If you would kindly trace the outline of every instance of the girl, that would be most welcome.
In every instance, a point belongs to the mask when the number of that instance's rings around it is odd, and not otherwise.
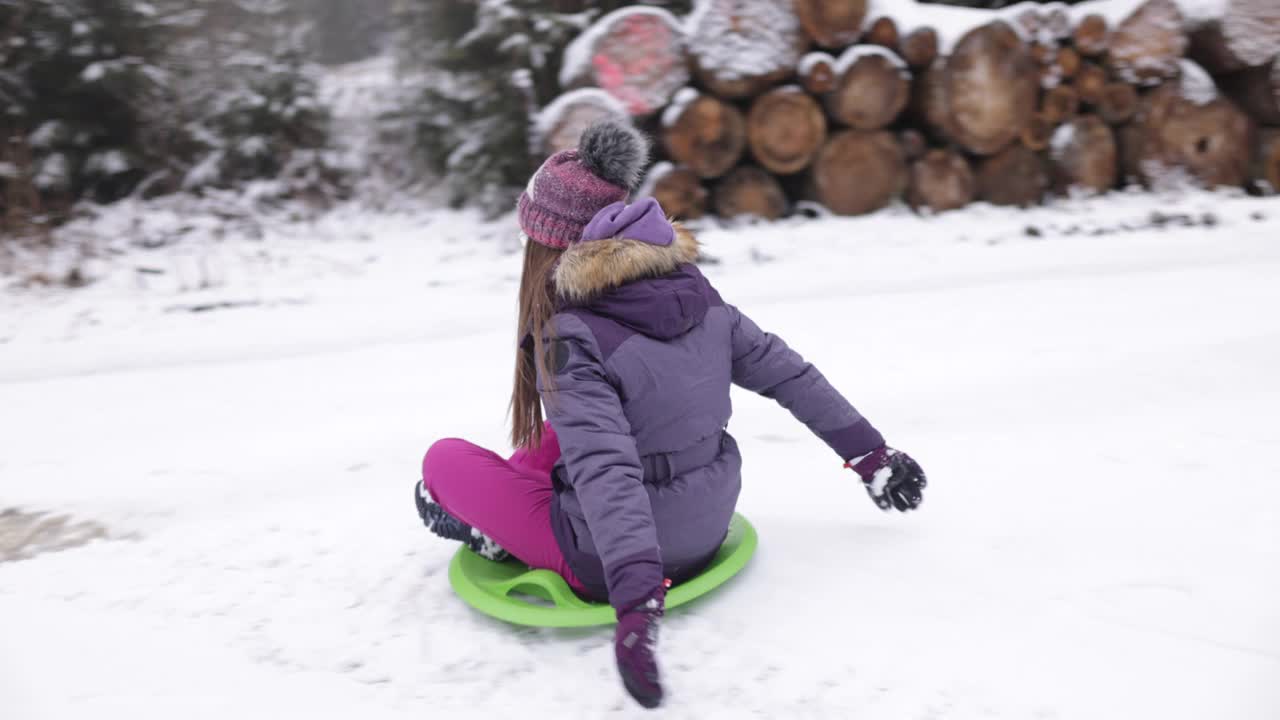
[[[587,129],[577,150],[555,154],[536,172],[519,200],[518,219],[527,241],[519,300],[519,340],[512,402],[514,455],[508,459],[461,440],[441,440],[427,452],[415,498],[423,522],[436,534],[465,542],[484,556],[501,560],[509,553],[530,566],[556,571],[584,598],[610,602],[616,611],[615,656],[624,687],[644,707],[656,707],[663,697],[654,656],[667,587],[698,575],[724,540],[739,492],[741,460],[736,442],[725,430],[731,414],[731,382],[776,400],[830,446],[857,475],[879,508],[906,511],[919,506],[926,476],[910,457],[886,446],[879,432],[850,405],[812,365],[723,300],[695,266],[699,246],[691,234],[669,222],[653,198],[626,205],[646,162],[647,142],[636,130],[608,121]]]

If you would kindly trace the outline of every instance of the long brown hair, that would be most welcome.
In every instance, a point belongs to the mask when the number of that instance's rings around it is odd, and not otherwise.
[[[512,418],[511,441],[515,448],[533,448],[541,443],[543,431],[543,414],[537,384],[538,374],[542,375],[545,384],[550,385],[552,378],[546,363],[545,341],[550,329],[548,324],[555,311],[555,290],[551,276],[563,251],[528,240],[526,245],[519,297],[517,350],[514,383],[510,406]]]

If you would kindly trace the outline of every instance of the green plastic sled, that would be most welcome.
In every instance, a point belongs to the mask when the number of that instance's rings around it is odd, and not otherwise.
[[[482,558],[464,546],[454,555],[449,568],[449,580],[454,591],[462,600],[480,612],[513,624],[542,627],[585,627],[615,624],[616,620],[613,608],[606,604],[591,603],[578,597],[560,575],[548,570],[532,570],[515,559],[499,563]],[[743,569],[757,548],[757,533],[745,517],[735,513],[723,544],[708,566],[701,574],[671,589],[666,596],[666,608],[680,606],[706,594],[723,584]],[[532,602],[527,598],[539,598],[550,605]]]

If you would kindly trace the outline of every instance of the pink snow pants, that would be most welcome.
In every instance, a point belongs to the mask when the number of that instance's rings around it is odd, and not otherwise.
[[[552,531],[550,509],[554,494],[550,472],[561,455],[558,441],[549,424],[545,426],[542,445],[530,450],[519,450],[507,461],[490,451],[461,439],[444,439],[433,444],[424,457],[422,470],[423,484],[433,500],[451,515],[479,530],[513,555],[533,568],[551,570],[562,576],[577,592],[586,590],[570,569]]]

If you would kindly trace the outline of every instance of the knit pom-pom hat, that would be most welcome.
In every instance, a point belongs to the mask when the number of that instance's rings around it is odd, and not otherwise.
[[[561,151],[548,159],[531,178],[518,203],[518,220],[524,234],[532,241],[561,250],[582,239],[584,229],[602,209],[619,202],[625,202],[639,184],[649,151],[648,142],[637,129],[616,120],[604,120],[589,127],[583,134],[576,150]]]

